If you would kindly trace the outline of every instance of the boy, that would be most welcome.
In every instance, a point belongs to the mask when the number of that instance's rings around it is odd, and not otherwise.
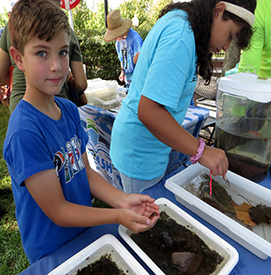
[[[81,232],[86,227],[110,223],[118,223],[122,224],[134,232],[146,231],[153,226],[159,217],[149,218],[152,212],[159,212],[158,206],[154,203],[154,199],[143,195],[128,195],[113,187],[89,167],[86,151],[87,136],[80,124],[80,120],[78,111],[74,104],[67,100],[55,97],[59,92],[68,74],[69,62],[68,56],[69,50],[69,25],[66,14],[52,0],[19,0],[14,7],[9,22],[9,26],[13,45],[10,50],[13,58],[20,70],[24,72],[26,80],[26,90],[24,96],[15,109],[10,118],[7,134],[4,144],[3,152],[12,180],[12,185],[16,207],[16,216],[20,230],[23,246],[31,264],[55,250]],[[116,209],[91,208],[91,194],[107,203]]]

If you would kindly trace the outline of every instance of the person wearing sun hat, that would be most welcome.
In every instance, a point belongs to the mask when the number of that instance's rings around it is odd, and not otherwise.
[[[107,24],[108,28],[104,36],[104,41],[108,42],[116,40],[116,49],[121,66],[121,73],[119,77],[119,81],[125,81],[126,86],[128,89],[132,81],[132,77],[139,53],[143,43],[143,41],[141,37],[136,31],[131,28],[132,23],[131,19],[127,18],[122,18],[121,14],[119,10],[114,10],[107,15]]]

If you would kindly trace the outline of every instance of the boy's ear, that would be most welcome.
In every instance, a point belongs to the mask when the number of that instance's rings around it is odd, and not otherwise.
[[[22,55],[15,47],[11,46],[10,49],[10,54],[11,54],[14,61],[18,67],[21,71],[24,71],[24,66],[22,58]]]

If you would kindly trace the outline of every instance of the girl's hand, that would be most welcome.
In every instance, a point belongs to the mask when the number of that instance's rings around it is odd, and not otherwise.
[[[228,165],[228,160],[224,151],[221,149],[216,148],[208,146],[205,146],[203,154],[201,158],[200,158],[198,162],[202,165],[211,170],[213,175],[215,176],[219,175],[222,176],[226,174],[228,169],[229,163]]]
[[[133,58],[133,63],[136,64],[139,56],[139,52],[137,52]]]
[[[124,71],[122,70],[120,75],[119,76],[119,80],[122,82],[124,82],[125,78],[124,75]]]

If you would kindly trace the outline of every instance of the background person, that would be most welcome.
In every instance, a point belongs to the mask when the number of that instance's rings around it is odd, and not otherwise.
[[[1,28],[0,29],[0,39],[4,30],[4,27],[3,27]]]
[[[8,107],[9,103],[9,95],[10,95],[8,91],[8,87],[4,84],[0,83],[0,103],[3,105],[7,105]],[[2,34],[4,30],[4,28],[0,28],[0,40],[2,35]]]
[[[254,21],[254,10],[256,6],[256,0],[230,0],[226,2],[214,0],[195,0],[188,2],[170,4],[161,12],[161,17],[156,23],[144,41],[133,76],[133,80],[127,97],[123,100],[121,108],[114,122],[110,150],[110,154],[113,164],[120,173],[125,193],[141,192],[159,182],[166,174],[171,148],[191,157],[192,163],[198,162],[212,171],[213,175],[225,175],[228,168],[228,161],[223,150],[207,146],[202,139],[198,140],[185,130],[181,126],[195,89],[198,74],[209,83],[212,73],[211,57],[213,52],[226,51],[233,39],[237,40],[238,45],[242,48],[247,46],[252,34],[251,27]]]
[[[9,50],[11,46],[11,40],[9,31],[7,23],[4,31],[0,41],[0,82],[4,84],[9,85],[12,78],[12,91],[10,97],[10,101],[9,108],[11,114],[19,102],[23,98],[26,87],[25,78],[23,72],[19,70],[10,53]],[[87,87],[87,83],[86,76],[84,72],[81,52],[79,43],[75,34],[73,30],[70,28],[71,35],[69,56],[70,58],[70,67],[73,75],[73,79],[69,84],[75,91],[84,91]],[[64,98],[68,98],[67,91],[68,93],[68,85],[66,82],[58,96]],[[57,3],[60,7],[60,0],[51,0]],[[11,65],[13,68],[13,72],[11,76],[10,72]]]
[[[116,40],[116,49],[121,66],[121,73],[118,79],[122,82],[126,81],[125,82],[127,88],[129,88],[132,80],[132,76],[135,68],[141,47],[142,47],[143,41],[140,35],[136,31],[131,28],[132,23],[131,19],[127,18],[123,19],[121,15],[119,10],[114,10],[107,15],[107,22],[108,28],[104,36],[104,40],[107,42],[114,40]]]
[[[69,60],[68,53],[69,49],[70,29],[67,16],[58,6],[50,0],[19,0],[14,6],[9,22],[9,26],[12,39],[12,45],[10,52],[18,67],[25,74],[26,84],[26,90],[23,97],[11,115],[3,150],[3,156],[6,161],[12,181],[12,187],[16,208],[16,216],[24,249],[31,264],[57,249],[88,227],[97,225],[113,223],[122,224],[135,233],[150,229],[160,216],[149,218],[153,212],[159,213],[159,208],[149,196],[133,194],[127,195],[111,185],[89,166],[86,150],[88,136],[81,125],[78,108],[69,100],[54,96],[60,92],[69,70]],[[108,204],[114,208],[95,208],[91,206],[92,195]]]
[[[73,87],[73,83],[75,83],[74,78],[74,77],[71,71],[69,71],[69,74],[66,82],[64,85],[66,84],[66,88],[68,97],[72,102],[74,102],[77,107],[83,106],[87,104],[87,98],[83,90],[79,91],[78,91]]]
[[[254,30],[254,33],[251,40],[251,46],[246,50],[242,51],[241,59],[238,68],[238,72],[245,72],[248,70],[252,73],[256,72],[258,76],[267,78],[271,78],[271,1],[267,0],[257,0],[257,4],[255,12],[255,22],[253,26]]]

